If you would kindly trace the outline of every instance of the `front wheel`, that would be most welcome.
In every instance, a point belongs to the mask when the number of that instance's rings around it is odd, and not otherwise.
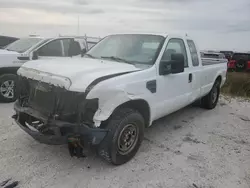
[[[13,74],[5,74],[1,76],[0,77],[0,102],[14,102],[16,99],[16,84],[17,76]]]
[[[137,152],[143,139],[144,135],[144,120],[141,114],[135,110],[127,108],[122,108],[115,111],[108,121],[106,128],[109,131],[107,135],[101,143],[98,148],[98,153],[102,158],[111,163],[115,165],[120,165],[125,163],[132,159]]]
[[[206,109],[211,109],[215,108],[218,102],[219,97],[220,93],[220,83],[222,83],[218,80],[216,80],[210,92],[205,96],[201,99],[201,107],[202,107]]]

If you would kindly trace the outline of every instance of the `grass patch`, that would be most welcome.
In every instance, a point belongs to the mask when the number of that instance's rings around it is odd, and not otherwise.
[[[227,95],[235,96],[240,97],[245,97],[250,98],[250,74],[248,73],[232,72],[228,72],[227,74],[227,78],[226,82],[222,88],[221,92]]]

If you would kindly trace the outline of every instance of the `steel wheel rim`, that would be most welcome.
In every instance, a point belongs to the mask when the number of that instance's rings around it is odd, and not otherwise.
[[[10,99],[14,98],[14,81],[12,80],[8,80],[4,82],[3,82],[0,87],[0,91],[1,95],[5,97],[6,98]]]
[[[214,87],[213,91],[212,92],[212,103],[215,103],[217,99],[218,91],[217,87]]]
[[[137,126],[133,124],[129,124],[125,126],[120,133],[118,139],[118,151],[121,155],[125,155],[131,152],[135,147],[138,140],[138,136],[139,132]]]

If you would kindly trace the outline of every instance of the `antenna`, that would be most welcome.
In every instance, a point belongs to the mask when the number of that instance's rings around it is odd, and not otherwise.
[[[79,27],[80,23],[80,18],[78,14],[77,19],[77,34],[79,37],[79,33],[80,25]]]

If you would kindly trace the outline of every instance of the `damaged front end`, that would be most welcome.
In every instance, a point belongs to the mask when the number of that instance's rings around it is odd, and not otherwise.
[[[80,146],[87,145],[98,145],[106,135],[107,131],[103,129],[94,127],[93,117],[98,108],[98,99],[86,99],[86,94],[81,92],[72,92],[60,87],[57,87],[53,85],[19,76],[18,86],[17,90],[18,98],[14,106],[16,113],[13,117],[19,126],[35,139],[42,143],[51,144],[65,144],[70,142],[68,141],[77,140]]]

